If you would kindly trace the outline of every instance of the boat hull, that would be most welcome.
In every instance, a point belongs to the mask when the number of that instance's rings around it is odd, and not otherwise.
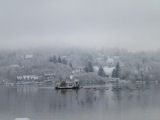
[[[56,90],[61,89],[79,89],[81,87],[78,86],[76,87],[55,87],[55,89],[58,89]]]

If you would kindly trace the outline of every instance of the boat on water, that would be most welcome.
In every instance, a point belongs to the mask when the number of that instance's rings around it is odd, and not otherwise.
[[[57,81],[56,84],[55,89],[79,89],[80,88],[79,81],[77,80],[75,80],[71,82],[69,81]]]

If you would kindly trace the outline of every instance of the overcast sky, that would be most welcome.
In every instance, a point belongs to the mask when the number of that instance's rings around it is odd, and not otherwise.
[[[149,50],[156,49],[160,48],[160,0],[0,0],[0,48],[21,48],[26,47],[49,46],[61,46],[88,47],[115,47],[126,48],[132,50]]]

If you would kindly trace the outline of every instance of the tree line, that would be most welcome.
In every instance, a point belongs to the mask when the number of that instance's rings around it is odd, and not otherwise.
[[[68,65],[72,68],[73,67],[72,63],[68,61],[65,57],[59,57],[61,56],[58,57],[54,55],[55,56],[50,57],[49,61],[56,64],[56,63],[65,64],[63,65]]]
[[[114,70],[113,68],[112,74],[112,78],[120,78],[120,72],[121,70],[119,62],[116,64],[116,66]],[[94,68],[93,67],[92,62],[89,61],[84,68],[84,71],[88,73],[89,72],[94,72]],[[105,72],[103,67],[101,65],[98,70],[97,74],[102,77],[108,77]]]

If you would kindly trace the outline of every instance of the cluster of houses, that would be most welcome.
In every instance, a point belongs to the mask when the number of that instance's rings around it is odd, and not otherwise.
[[[41,84],[48,83],[52,83],[54,78],[55,78],[55,74],[53,73],[48,73],[50,74],[45,74],[41,75],[37,76],[39,75],[27,75],[17,76],[16,80],[16,84],[34,84],[32,83]]]
[[[24,75],[20,76],[17,76],[16,83],[19,84],[27,84],[32,83],[38,81],[39,77],[40,76],[32,75]]]
[[[84,71],[84,67],[78,67],[72,71],[72,74],[80,73]]]
[[[38,80],[39,77],[35,75],[25,75],[21,76],[17,76],[17,80]]]
[[[26,54],[24,57],[24,59],[32,59],[33,58],[33,54]]]

